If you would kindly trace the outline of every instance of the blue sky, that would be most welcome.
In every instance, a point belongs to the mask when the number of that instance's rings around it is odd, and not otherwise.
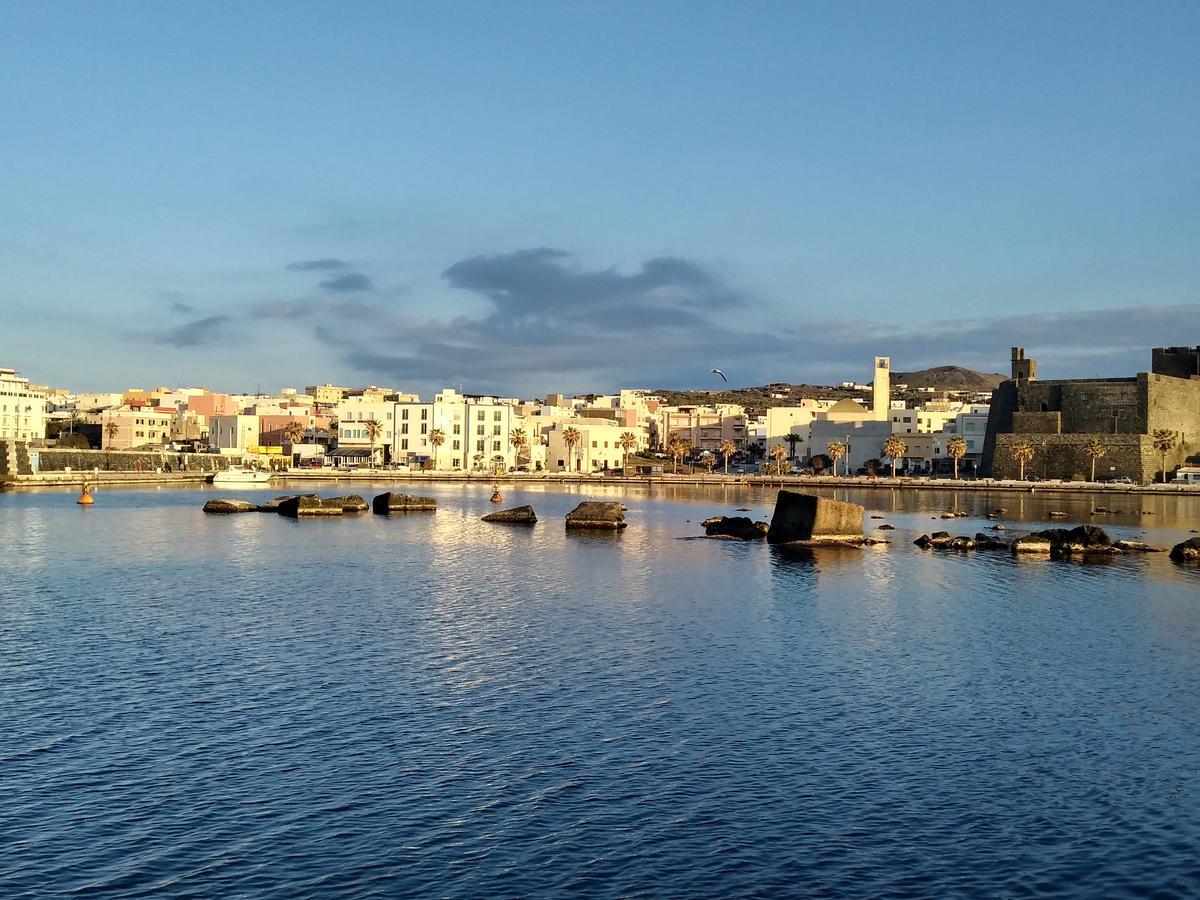
[[[86,389],[198,383],[224,390],[328,381],[427,391],[455,382],[471,390],[530,395],[636,386],[707,386],[717,365],[737,384],[867,379],[872,354],[890,354],[897,370],[947,363],[1003,372],[1011,343],[1024,344],[1047,376],[1127,375],[1148,366],[1150,345],[1200,342],[1200,5],[1193,3],[820,4],[590,3],[27,3],[3,3],[0,39],[0,359],[37,381]]]

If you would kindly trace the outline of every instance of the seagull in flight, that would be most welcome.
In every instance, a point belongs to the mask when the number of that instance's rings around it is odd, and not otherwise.
[[[717,374],[726,382],[728,382],[728,378],[726,376],[724,372],[717,368],[712,368],[711,371],[712,373]]]

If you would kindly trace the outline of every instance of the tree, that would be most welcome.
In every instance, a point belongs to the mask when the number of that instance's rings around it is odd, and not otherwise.
[[[438,449],[445,441],[445,434],[443,430],[435,428],[429,433],[429,442],[433,448],[433,468],[437,470],[437,457]]]
[[[1107,453],[1107,446],[1097,437],[1092,437],[1084,445],[1084,452],[1091,460],[1091,481],[1095,483],[1096,477],[1096,461],[1101,458],[1105,457]]]
[[[724,474],[728,476],[728,465],[730,456],[737,452],[737,447],[731,440],[723,440],[719,447],[719,452],[724,458]]]
[[[1167,465],[1166,461],[1167,455],[1175,446],[1175,433],[1167,429],[1158,429],[1153,432],[1152,437],[1152,442],[1155,450],[1160,451],[1162,462],[1162,481],[1165,483],[1167,479]]]
[[[782,475],[784,461],[788,459],[788,450],[781,444],[775,444],[770,448],[769,455],[771,459],[775,461],[777,475]]]
[[[809,464],[815,473],[819,475],[832,464],[828,456],[821,454],[817,454],[810,457]]]
[[[82,423],[82,417],[77,408],[69,412],[67,420],[70,435],[74,435],[76,426]]]
[[[666,450],[673,460],[673,469],[677,474],[679,464],[692,448],[690,442],[678,435],[672,435],[668,440],[666,446]]]
[[[119,433],[120,429],[116,422],[110,419],[104,426],[104,432],[108,439],[108,449],[112,450],[112,443]]]
[[[846,445],[839,441],[830,441],[826,447],[826,454],[832,459],[834,476],[837,476],[837,462],[846,452]]]
[[[702,455],[700,459],[702,465],[706,470],[706,474],[711,474],[716,462],[716,455],[707,452],[706,454]]]
[[[1024,470],[1026,464],[1034,458],[1035,454],[1035,450],[1032,444],[1027,441],[1017,441],[1010,448],[1010,457],[1019,464],[1019,477],[1023,482],[1025,475]]]
[[[371,460],[370,465],[374,467],[374,447],[379,438],[382,433],[382,424],[374,419],[370,419],[363,423],[366,431],[370,446],[371,452]]]
[[[623,451],[623,463],[622,470],[624,475],[628,476],[628,460],[630,452],[636,448],[638,444],[638,436],[632,432],[626,431],[621,434],[617,443]]]
[[[881,460],[877,458],[869,458],[864,463],[864,467],[868,473],[873,476],[876,475],[878,470],[883,464]]]
[[[292,447],[293,461],[295,456],[294,446],[302,441],[306,432],[306,428],[304,424],[298,421],[291,421],[282,429],[282,434]]]
[[[953,467],[954,479],[958,480],[958,468],[959,460],[965,456],[967,451],[967,443],[965,439],[958,434],[949,438],[947,445],[947,453],[953,462]]]
[[[790,461],[795,459],[795,451],[796,445],[801,441],[801,436],[791,431],[785,438],[788,445],[789,452],[788,459]]]
[[[572,471],[572,464],[575,454],[575,448],[581,444],[582,440],[582,434],[578,429],[572,426],[569,426],[562,431],[562,438],[567,448],[568,458],[566,468],[568,471]]]
[[[529,439],[526,433],[522,428],[514,429],[510,432],[509,441],[515,450],[517,463],[519,464],[521,455],[529,446]]]
[[[908,449],[907,444],[901,436],[897,435],[892,435],[885,440],[882,449],[883,456],[891,461],[892,471],[892,477],[896,478],[896,469],[898,461],[902,459],[906,456]]]

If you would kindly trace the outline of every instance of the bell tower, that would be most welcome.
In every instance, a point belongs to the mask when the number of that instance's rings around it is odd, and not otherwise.
[[[877,356],[875,359],[873,387],[873,417],[875,421],[890,421],[890,357],[883,357]]]

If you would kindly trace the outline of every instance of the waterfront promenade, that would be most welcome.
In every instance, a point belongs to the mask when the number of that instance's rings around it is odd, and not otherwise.
[[[1129,485],[1049,480],[1035,483],[986,479],[966,480],[949,478],[844,476],[688,475],[616,476],[546,473],[510,473],[498,475],[461,472],[401,472],[384,469],[364,469],[349,471],[334,471],[327,469],[289,469],[271,483],[319,482],[328,483],[462,483],[481,482],[511,485],[543,483],[573,485],[643,486],[656,485],[708,487],[726,485],[798,488],[847,487],[872,489],[931,490],[989,492],[1200,496],[1200,485],[1172,484]],[[50,472],[14,477],[0,484],[0,489],[81,484],[115,487],[153,484],[198,485],[211,479],[211,472],[100,472]]]

